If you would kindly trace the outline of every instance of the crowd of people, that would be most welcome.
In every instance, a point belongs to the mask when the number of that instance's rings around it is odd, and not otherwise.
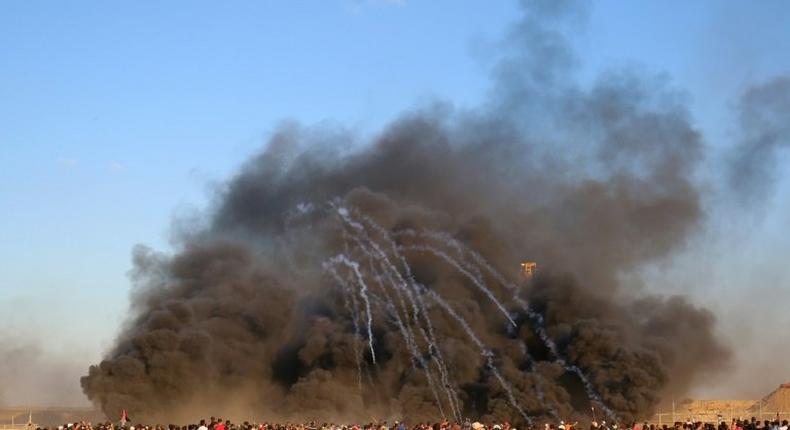
[[[219,418],[212,417],[208,420],[202,419],[196,423],[184,425],[160,425],[133,424],[123,421],[117,423],[109,422],[94,424],[87,422],[69,423],[56,427],[38,427],[34,430],[519,430],[506,421],[499,423],[484,423],[468,420],[463,422],[443,421],[434,423],[424,422],[407,424],[406,422],[396,421],[389,423],[385,421],[359,424],[318,423],[314,422],[298,423],[278,423],[270,422],[252,423],[247,421],[237,423]],[[762,421],[753,417],[749,419],[734,419],[730,422],[722,421],[715,423],[688,420],[684,422],[677,422],[672,425],[664,424],[636,423],[622,424],[592,421],[589,425],[589,430],[788,430],[788,421],[779,419]],[[577,422],[573,423],[561,421],[527,426],[524,430],[556,430],[584,430]]]

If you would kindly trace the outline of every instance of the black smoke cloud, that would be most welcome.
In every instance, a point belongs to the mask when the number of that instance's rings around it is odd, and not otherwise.
[[[126,408],[135,419],[185,419],[210,413],[225,416],[336,420],[384,418],[437,419],[440,413],[434,397],[395,324],[375,303],[372,340],[377,362],[366,352],[367,332],[358,330],[342,289],[322,268],[322,262],[348,249],[339,218],[325,209],[330,202],[372,219],[399,242],[418,282],[446,300],[493,352],[495,367],[512,388],[516,403],[530,415],[584,416],[592,405],[579,376],[560,366],[536,333],[537,325],[497,281],[486,279],[495,297],[504,302],[517,327],[512,327],[487,297],[444,261],[414,248],[428,244],[452,251],[447,245],[404,232],[441,231],[477,252],[519,287],[518,295],[543,317],[546,331],[568,362],[579,367],[601,399],[622,420],[648,415],[663,395],[682,393],[693,381],[725,366],[730,354],[714,335],[714,317],[683,298],[648,295],[627,276],[682,249],[705,219],[700,189],[694,180],[705,150],[679,95],[659,80],[621,72],[606,75],[588,89],[573,83],[574,58],[563,35],[583,13],[577,4],[551,1],[524,4],[524,18],[510,33],[496,68],[491,98],[481,109],[457,110],[442,103],[402,115],[369,143],[348,149],[355,137],[344,131],[284,125],[272,136],[262,153],[247,162],[217,197],[206,227],[184,235],[179,250],[170,257],[142,248],[135,250],[133,315],[112,351],[81,380],[84,392],[112,418]],[[522,417],[475,345],[448,313],[429,301],[428,312],[464,416],[521,421]],[[524,280],[518,269],[524,259],[539,261],[539,276]]]

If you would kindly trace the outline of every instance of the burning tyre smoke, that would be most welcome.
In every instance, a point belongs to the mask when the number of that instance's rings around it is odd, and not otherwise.
[[[550,1],[525,4],[525,15],[504,46],[490,103],[478,110],[456,111],[442,104],[404,115],[359,149],[347,149],[353,137],[341,131],[282,126],[259,155],[245,164],[220,195],[205,228],[186,234],[175,256],[160,255],[141,247],[135,251],[133,314],[112,351],[82,379],[83,391],[112,418],[126,408],[134,418],[184,420],[211,411],[222,416],[345,420],[390,417],[417,420],[476,417],[527,422],[536,417],[587,415],[591,407],[612,418],[628,420],[649,414],[663,394],[682,393],[696,378],[725,364],[729,354],[713,334],[713,315],[679,297],[648,296],[628,275],[679,250],[704,220],[700,191],[694,180],[704,150],[679,96],[661,84],[626,73],[607,75],[590,88],[576,86],[571,77],[573,58],[562,35],[578,11],[574,4]],[[518,266],[525,258],[539,262],[536,277],[524,277]]]

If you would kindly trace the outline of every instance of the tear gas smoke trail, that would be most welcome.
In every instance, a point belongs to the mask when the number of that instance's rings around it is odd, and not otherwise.
[[[336,210],[346,224],[353,228],[356,232],[352,237],[356,243],[358,248],[371,259],[371,268],[374,278],[387,299],[387,310],[395,320],[401,332],[408,349],[411,353],[413,358],[412,365],[416,369],[415,361],[419,362],[426,375],[427,380],[441,414],[444,415],[443,408],[438,396],[430,369],[427,365],[419,352],[415,342],[413,333],[409,327],[405,326],[392,301],[381,279],[380,275],[372,264],[373,259],[380,262],[387,257],[376,244],[367,235],[362,225],[352,220],[349,215],[347,209],[341,207]],[[372,244],[377,252],[375,256],[363,241],[363,239]],[[406,306],[400,294],[398,293],[402,308],[406,314]],[[388,260],[385,261],[391,267]]]
[[[420,367],[425,374],[428,384],[435,399],[436,403],[441,415],[444,416],[444,410],[436,389],[434,379],[429,367],[423,358],[415,341],[414,334],[410,326],[404,324],[393,302],[387,289],[382,281],[381,276],[375,268],[372,263],[376,258],[359,238],[355,237],[359,249],[368,256],[371,261],[371,268],[374,278],[382,291],[385,295],[387,308],[400,330],[406,344],[412,356],[412,365],[417,372],[418,370],[415,362],[420,363]],[[405,315],[408,315],[405,304],[396,286],[394,289],[400,300],[401,305]],[[388,273],[388,280],[392,281]]]
[[[351,287],[339,276],[333,264],[324,267],[331,275],[334,280],[340,285],[344,292],[344,301],[346,309],[351,316],[355,334],[360,335],[358,320],[358,308],[356,305],[356,298]],[[354,355],[358,373],[358,386],[361,393],[362,390],[362,369],[360,357],[361,352],[356,342],[354,342]],[[352,301],[354,302],[354,306],[352,308]]]
[[[401,246],[400,249],[407,250],[414,250],[428,252],[443,259],[480,288],[490,292],[491,291],[484,287],[484,282],[479,271],[473,266],[467,265],[465,261],[459,262],[440,250],[431,246],[423,245],[417,246]],[[540,403],[545,403],[542,392],[536,387],[537,393]],[[463,254],[463,246],[456,242],[454,248]],[[556,415],[552,408],[547,408],[551,413]],[[406,234],[412,234],[415,232],[406,230]],[[478,274],[477,277],[469,273],[470,271]],[[558,363],[563,364],[565,362],[558,358]],[[551,342],[546,336],[544,342]],[[494,270],[490,265],[489,270]],[[585,376],[579,375],[583,378]]]
[[[367,327],[369,347],[372,361],[375,365],[376,361],[375,353],[373,345],[372,316],[369,299],[367,293],[368,289],[360,271],[358,263],[349,259],[344,255],[341,254],[331,259],[329,263],[332,264],[341,263],[352,269],[360,286],[360,295],[365,303],[365,307],[367,320]]]
[[[525,309],[528,313],[532,314],[528,307],[527,303],[520,299],[518,295],[518,287],[508,281],[499,273],[484,259],[475,252],[469,249],[459,242],[444,233],[428,231],[421,235],[442,241],[450,247],[454,249],[462,256],[466,254],[472,255],[476,262],[487,270],[503,285],[508,287],[514,293],[514,297]],[[474,282],[481,285],[483,284],[482,275],[477,267],[469,264],[465,261],[458,261],[453,259],[438,249],[422,244],[421,249],[441,257]],[[539,387],[535,386],[536,392],[541,403],[545,403],[542,392]],[[412,230],[404,230],[398,233],[415,236],[420,235]],[[563,367],[567,367],[564,362],[560,357],[556,357],[558,361]],[[547,408],[552,415],[557,416],[556,411],[552,408]],[[474,272],[476,277],[471,277],[468,272],[464,272],[461,267],[470,272]],[[544,344],[550,343],[553,344],[549,338],[545,336]],[[527,359],[532,363],[532,358]],[[552,350],[556,353],[556,347]],[[584,374],[579,376],[584,378]]]
[[[392,263],[384,250],[374,241],[370,237],[362,224],[354,220],[348,209],[340,207],[337,211],[343,221],[357,232],[356,243],[362,249],[372,258],[376,258],[383,266],[390,282],[407,295],[411,301],[414,324],[418,326],[425,340],[428,344],[428,352],[439,370],[441,381],[447,395],[448,402],[456,419],[460,419],[461,413],[455,391],[450,383],[447,369],[433,334],[433,329],[430,318],[423,308],[423,313],[428,327],[428,334],[419,323],[418,308],[413,296],[407,285],[415,283],[411,277],[411,270],[408,264],[389,237],[388,233],[369,217],[363,214],[363,221],[369,225],[390,243],[393,252],[403,265],[406,273],[405,279]],[[375,250],[376,256],[371,255],[367,244]],[[415,294],[420,297],[415,286]],[[391,276],[396,276],[396,282]],[[405,313],[405,304],[403,304]]]
[[[546,332],[542,315],[535,313],[524,300],[518,296],[519,287],[509,281],[474,250],[470,249],[458,241],[444,233],[431,231],[419,232],[412,230],[404,230],[398,233],[413,236],[422,236],[437,240],[456,250],[462,255],[466,254],[471,256],[479,266],[483,267],[495,280],[513,292],[513,297],[522,307],[535,326],[535,331],[556,360],[563,368],[576,374],[582,383],[589,399],[598,403],[609,419],[616,420],[617,416],[603,401],[600,396],[595,390],[587,377],[579,367],[571,364],[560,354],[555,344]],[[448,255],[433,247],[421,245],[422,250],[431,252],[435,255],[440,256],[477,284],[483,284],[482,278],[475,279],[470,277],[469,273],[461,271],[461,266],[468,269],[469,265],[451,259]]]
[[[394,233],[394,236],[407,236],[415,238],[426,238],[438,241],[452,249],[461,257],[462,263],[466,263],[466,261],[463,257],[467,254],[472,256],[479,265],[465,264],[462,266],[467,270],[474,272],[475,277],[482,282],[484,278],[478,267],[487,264],[484,259],[481,261],[474,257],[479,255],[475,252],[465,247],[461,243],[445,233],[426,230],[418,232],[412,229],[403,229]],[[514,294],[514,299],[522,300],[517,294]],[[518,287],[513,286],[514,293],[517,293]]]
[[[337,211],[345,223],[356,231],[354,239],[358,247],[371,258],[377,260],[383,267],[390,283],[394,286],[402,305],[405,314],[408,314],[400,292],[404,290],[412,301],[412,307],[415,324],[419,327],[425,339],[428,343],[428,350],[432,359],[436,360],[448,401],[456,419],[460,419],[461,414],[455,403],[454,395],[447,376],[447,370],[443,368],[444,363],[436,359],[434,351],[436,344],[429,339],[423,328],[419,326],[419,321],[416,314],[417,308],[401,274],[390,261],[387,255],[376,242],[371,239],[366,230],[361,224],[353,220],[348,210]],[[421,362],[431,385],[431,390],[435,392],[429,366],[427,366],[421,356],[417,355],[413,334],[410,331],[411,335],[410,341],[414,346],[415,355]],[[437,396],[436,400],[443,417],[444,412],[440,401]],[[380,283],[380,277],[376,273],[377,279]],[[398,280],[392,278],[393,274]],[[375,250],[375,255],[371,252]]]
[[[397,235],[404,235],[414,237],[423,237],[439,241],[451,248],[455,249],[460,256],[468,255],[472,257],[477,266],[469,264],[464,265],[465,269],[475,271],[478,279],[482,282],[483,277],[478,267],[482,267],[501,285],[510,290],[513,294],[513,300],[517,302],[524,310],[529,308],[527,302],[522,299],[519,294],[520,288],[516,285],[509,281],[500,273],[486,260],[475,251],[469,248],[457,240],[445,233],[428,230],[418,232],[411,229],[405,229],[394,233]],[[462,260],[463,264],[467,261]]]
[[[432,299],[437,303],[454,319],[459,323],[469,337],[478,347],[482,356],[486,359],[487,367],[490,370],[506,393],[512,406],[517,410],[527,423],[532,423],[532,420],[518,403],[509,384],[502,378],[493,361],[493,354],[477,336],[463,317],[460,316],[441,296],[430,290],[426,290]]]
[[[444,260],[465,276],[493,302],[514,328],[517,325],[503,305],[485,285],[456,261],[442,251],[432,247],[421,245],[402,246],[400,250],[418,251],[427,252]]]
[[[412,306],[414,324],[419,327],[420,331],[428,345],[428,350],[440,373],[441,381],[444,388],[450,405],[456,420],[460,420],[462,416],[456,391],[450,383],[448,371],[442,353],[435,336],[434,329],[420,292],[420,288],[415,282],[409,265],[403,255],[399,252],[397,244],[393,241],[389,232],[367,215],[362,213],[361,217],[364,222],[379,234],[390,247],[392,253],[401,264],[405,274],[405,279],[391,263],[383,251],[381,253],[389,269],[401,281],[397,284],[402,288],[409,299]],[[423,315],[428,332],[419,323],[419,315]],[[404,284],[411,286],[411,290]]]
[[[374,278],[385,294],[386,300],[385,304],[388,312],[398,327],[407,346],[412,356],[412,366],[415,371],[419,371],[415,363],[419,363],[425,375],[429,386],[441,415],[444,416],[444,411],[429,367],[423,358],[415,342],[413,333],[409,327],[405,325],[387,292],[379,274],[374,271]]]

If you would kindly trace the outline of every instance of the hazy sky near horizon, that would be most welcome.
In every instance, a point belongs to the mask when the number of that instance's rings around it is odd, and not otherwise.
[[[23,363],[63,365],[61,374],[74,378],[74,386],[63,386],[62,395],[43,399],[23,390],[0,399],[0,403],[83,403],[77,378],[110,347],[127,311],[132,248],[139,243],[167,252],[174,219],[188,217],[209,205],[213,190],[265,142],[268,133],[284,120],[336,124],[369,135],[404,111],[436,99],[467,108],[483,101],[490,82],[490,49],[519,15],[516,1],[384,0],[114,2],[13,0],[0,3],[0,308],[5,316],[0,327],[0,343],[21,345]],[[790,3],[783,1],[672,1],[628,2],[604,0],[590,3],[589,16],[573,42],[580,63],[579,80],[592,80],[602,71],[627,67],[661,75],[686,95],[691,113],[708,146],[721,149],[733,143],[736,101],[745,88],[790,71]],[[698,240],[663,266],[649,269],[645,278],[669,291],[685,291],[718,314],[721,329],[731,342],[750,348],[728,381],[713,381],[695,394],[708,397],[762,395],[790,376],[766,340],[790,346],[790,267],[790,169],[784,154],[780,183],[765,207],[748,214],[724,210],[725,202],[708,201],[711,221]],[[715,175],[717,158],[710,158],[702,175]],[[29,369],[16,374],[35,380],[35,372]]]

